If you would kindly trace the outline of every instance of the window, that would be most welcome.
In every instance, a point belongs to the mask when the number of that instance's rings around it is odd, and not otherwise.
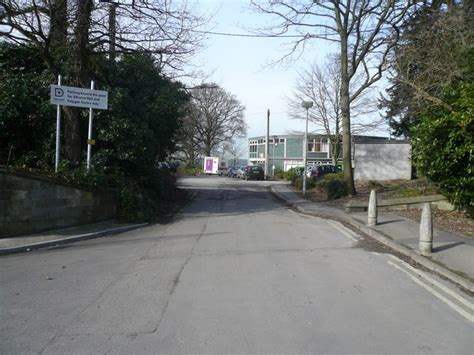
[[[314,138],[308,140],[308,152],[328,152],[329,150],[329,146],[327,140],[327,138]]]
[[[308,152],[321,152],[321,142],[319,138],[315,139],[308,140]]]

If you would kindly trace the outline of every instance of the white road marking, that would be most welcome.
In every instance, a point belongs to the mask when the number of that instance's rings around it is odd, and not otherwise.
[[[392,261],[387,261],[387,263],[391,265],[397,269],[405,273],[416,283],[424,288],[429,292],[447,305],[470,322],[474,322],[474,315],[466,311],[462,308],[444,296],[439,292],[433,288],[423,282],[417,278],[406,269]],[[470,304],[468,301],[464,300],[463,305],[466,301],[469,305]],[[460,295],[457,295],[456,299],[459,299]],[[416,273],[422,277],[421,273]],[[452,293],[451,289],[449,293]]]
[[[334,227],[340,231],[345,236],[352,240],[352,241],[357,242],[357,239],[355,238],[355,234],[344,226],[344,225],[339,222],[331,220],[328,220],[327,222]]]

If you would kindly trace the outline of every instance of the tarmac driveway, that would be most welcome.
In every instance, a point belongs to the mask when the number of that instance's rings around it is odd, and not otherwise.
[[[0,343],[2,354],[31,353],[59,354],[72,353],[227,354],[231,353],[336,354],[410,354],[414,353],[471,354],[474,345],[472,320],[468,317],[472,300],[441,280],[413,269],[399,259],[360,248],[358,236],[335,221],[301,215],[285,207],[269,193],[266,182],[243,181],[221,177],[186,178],[181,185],[193,192],[194,200],[171,224],[150,226],[122,234],[25,254],[0,257],[1,293],[1,310]]]

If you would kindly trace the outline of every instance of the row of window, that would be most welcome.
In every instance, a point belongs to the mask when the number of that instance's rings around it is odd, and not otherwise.
[[[253,140],[249,141],[250,146],[255,145],[265,144],[266,143],[266,139],[260,139],[256,140]],[[275,140],[276,145],[277,144],[286,142],[285,141],[285,139],[283,138],[270,138],[269,140],[269,144],[273,144]]]
[[[308,140],[308,152],[329,152],[329,146],[327,138],[316,138]],[[258,150],[258,145],[265,144],[266,139],[260,139],[258,140],[253,140],[248,143],[250,143],[249,152],[252,153],[256,153]],[[269,144],[274,144],[285,143],[285,139],[281,138],[274,138],[269,139]]]

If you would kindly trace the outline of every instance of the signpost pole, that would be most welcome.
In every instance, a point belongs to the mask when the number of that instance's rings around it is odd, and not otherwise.
[[[58,172],[58,168],[60,157],[60,142],[61,122],[61,109],[60,105],[57,105],[56,130],[56,141],[55,162],[55,170],[56,174]],[[61,83],[61,75],[58,75],[58,84],[60,87]]]
[[[92,131],[93,113],[93,109],[89,107],[89,121],[88,130],[87,159],[87,171],[89,171],[90,167],[91,152],[92,144]],[[94,81],[91,81],[91,90],[94,90]]]

